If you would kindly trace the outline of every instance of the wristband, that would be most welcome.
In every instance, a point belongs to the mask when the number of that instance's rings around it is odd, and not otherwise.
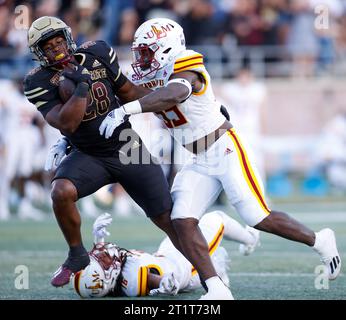
[[[174,78],[176,79],[169,80],[166,85],[167,86],[172,83],[176,83],[181,84],[185,86],[186,86],[189,91],[189,92],[185,99],[183,100],[185,100],[191,95],[192,91],[192,87],[189,81],[183,78]]]
[[[139,100],[135,100],[135,101],[130,102],[123,105],[123,108],[126,114],[135,114],[142,113],[142,108],[140,103]]]
[[[82,98],[86,98],[88,93],[89,87],[89,85],[85,82],[79,82],[73,94],[75,96]]]

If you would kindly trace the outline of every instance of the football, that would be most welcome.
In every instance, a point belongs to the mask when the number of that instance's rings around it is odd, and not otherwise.
[[[67,78],[62,76],[59,81],[59,94],[61,99],[63,103],[66,103],[70,98],[73,94],[76,88],[76,87],[75,83],[71,80]],[[87,98],[87,104],[89,105],[91,101],[90,93],[89,91]]]
[[[59,82],[59,93],[61,100],[65,103],[68,101],[73,94],[75,90],[76,87],[73,81],[67,78],[63,77],[62,76]]]

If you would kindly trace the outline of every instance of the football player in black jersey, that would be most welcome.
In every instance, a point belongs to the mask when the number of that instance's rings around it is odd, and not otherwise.
[[[135,100],[147,94],[149,89],[133,85],[121,72],[115,50],[102,41],[88,42],[78,48],[72,39],[71,30],[63,21],[55,17],[44,16],[34,21],[28,32],[29,48],[41,65],[29,73],[24,80],[24,92],[29,101],[35,105],[50,125],[58,129],[72,143],[72,150],[57,168],[52,184],[53,209],[58,223],[69,246],[69,253],[66,260],[53,276],[51,284],[57,287],[67,284],[72,274],[89,265],[89,256],[83,245],[80,229],[81,221],[76,204],[77,200],[95,192],[104,185],[119,182],[129,194],[142,208],[148,217],[169,236],[174,244],[179,248],[178,242],[170,218],[172,203],[167,182],[160,166],[153,163],[148,152],[139,137],[132,129],[127,118],[113,134],[110,140],[99,135],[99,126],[110,111],[120,106],[118,100],[123,103]],[[59,81],[62,77],[68,78],[75,83],[74,94],[64,103],[59,94]],[[138,156],[139,162],[126,164],[121,159],[121,148],[130,143],[128,156],[135,152]],[[124,129],[128,129],[126,142],[120,135]],[[149,164],[143,164],[143,158],[150,159]]]

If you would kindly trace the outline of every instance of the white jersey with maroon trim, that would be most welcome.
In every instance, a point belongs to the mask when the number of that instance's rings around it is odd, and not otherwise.
[[[126,296],[143,296],[147,295],[149,291],[148,284],[148,272],[150,271],[162,276],[164,274],[173,272],[175,277],[181,286],[179,290],[189,291],[201,287],[200,279],[196,270],[191,264],[174,246],[167,236],[161,243],[156,253],[151,254],[141,251],[131,250],[122,269],[122,276],[121,289]],[[209,253],[213,260],[213,256],[218,248],[223,237],[224,229],[224,224],[222,216],[215,211],[204,215],[200,221],[199,226],[204,236],[208,243]],[[220,266],[213,261],[215,269],[219,273]]]
[[[185,50],[177,56],[173,63],[158,71],[154,79],[145,78],[138,80],[134,74],[130,78],[137,85],[141,84],[149,88],[153,89],[165,86],[172,75],[184,71],[192,71],[198,73],[203,81],[203,87],[197,92],[193,92],[188,99],[181,103],[164,111],[156,113],[161,118],[176,140],[185,145],[197,140],[205,136],[219,128],[225,120],[224,116],[220,112],[220,108],[221,104],[215,98],[210,81],[210,77],[203,63],[203,55],[192,50]]]
[[[172,259],[162,255],[157,256],[144,252],[136,250],[130,250],[129,256],[127,258],[122,270],[122,276],[121,289],[126,296],[145,296],[149,293],[148,282],[148,272],[155,273],[158,275],[163,276],[164,274],[173,272],[177,279],[181,283],[186,282],[185,287],[190,279],[190,274],[185,275],[185,269],[189,270],[188,262],[175,248],[176,253],[175,254],[176,261],[172,260]],[[184,281],[184,277],[188,278]]]

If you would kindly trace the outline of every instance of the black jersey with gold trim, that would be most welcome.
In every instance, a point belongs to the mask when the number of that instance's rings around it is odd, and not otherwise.
[[[77,61],[83,66],[88,69],[91,74],[92,82],[89,93],[91,97],[91,101],[88,106],[82,122],[76,131],[72,134],[66,135],[75,147],[88,154],[102,156],[112,155],[124,142],[119,142],[119,135],[121,130],[125,128],[132,128],[128,120],[117,128],[110,139],[106,139],[99,134],[99,127],[101,123],[110,111],[119,107],[120,105],[116,95],[117,89],[124,85],[127,79],[122,73],[118,63],[118,59],[115,50],[109,46],[103,41],[90,41],[80,46],[76,51],[74,55]],[[34,104],[44,117],[55,106],[63,103],[60,98],[58,89],[60,76],[62,71],[52,68],[39,67],[31,71],[24,79],[24,93],[29,101]]]

